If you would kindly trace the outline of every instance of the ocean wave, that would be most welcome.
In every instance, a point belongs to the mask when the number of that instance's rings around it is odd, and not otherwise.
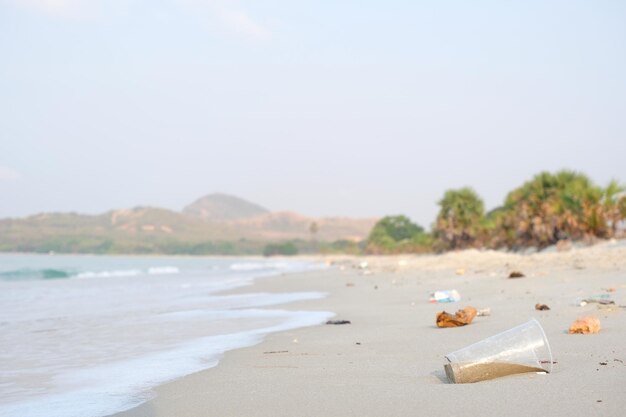
[[[115,277],[136,276],[141,274],[143,272],[138,269],[130,269],[126,270],[119,270],[105,271],[95,272],[91,271],[83,272],[76,274],[76,278],[94,278]]]
[[[289,264],[282,262],[269,262],[265,263],[261,262],[244,262],[242,263],[235,263],[230,266],[230,269],[234,271],[245,271],[270,270],[278,270],[287,269],[289,266]]]
[[[161,267],[152,267],[148,269],[148,274],[154,275],[173,274],[177,274],[180,272],[179,268],[172,266],[165,266]]]
[[[0,280],[14,280],[37,279],[59,279],[68,278],[77,274],[73,271],[49,268],[37,269],[23,268],[21,269],[0,272]]]

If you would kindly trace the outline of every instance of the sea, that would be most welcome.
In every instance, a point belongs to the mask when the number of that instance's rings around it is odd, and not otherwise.
[[[153,387],[163,383],[216,365],[225,351],[258,344],[267,334],[322,323],[332,316],[331,312],[288,310],[284,303],[322,298],[325,294],[318,292],[261,293],[253,289],[229,295],[224,291],[251,285],[254,281],[277,275],[321,269],[326,266],[312,262],[263,259],[115,256],[0,254],[0,417],[101,417],[132,408],[153,397]],[[300,279],[297,273],[289,279]]]

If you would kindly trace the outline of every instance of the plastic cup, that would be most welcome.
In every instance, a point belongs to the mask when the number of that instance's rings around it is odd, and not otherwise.
[[[444,356],[449,362],[443,366],[449,379],[452,383],[470,383],[497,378],[508,375],[527,372],[545,372],[550,373],[552,369],[552,356],[549,344],[544,331],[537,319],[532,319],[525,323]]]

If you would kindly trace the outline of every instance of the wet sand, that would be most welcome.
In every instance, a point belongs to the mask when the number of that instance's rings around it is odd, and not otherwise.
[[[341,417],[441,415],[452,416],[509,416],[548,415],[623,416],[626,403],[626,309],[619,307],[626,304],[626,247],[620,242],[560,253],[545,253],[526,256],[493,252],[466,251],[438,256],[398,256],[386,258],[334,258],[335,267],[328,270],[268,278],[237,292],[327,291],[328,298],[284,305],[284,309],[334,311],[337,319],[351,320],[347,325],[324,325],[269,335],[261,344],[227,353],[216,367],[180,379],[156,388],[153,399],[115,417],[298,416]],[[450,384],[444,370],[444,355],[534,318],[541,323],[550,342],[555,363],[550,374],[527,373],[470,384]],[[440,329],[435,326],[436,313],[445,309],[454,310],[468,305],[491,309],[491,316],[477,317],[469,326]],[[602,322],[602,332],[594,335],[567,335],[567,328],[577,317],[595,314]],[[428,302],[430,290],[457,288],[462,298],[459,303],[437,305]],[[611,287],[616,306],[576,305],[577,299],[603,293]],[[519,279],[507,279],[512,270],[522,271],[526,276]],[[535,311],[536,302],[550,305],[550,311]],[[365,261],[369,264],[364,270],[357,266]]]

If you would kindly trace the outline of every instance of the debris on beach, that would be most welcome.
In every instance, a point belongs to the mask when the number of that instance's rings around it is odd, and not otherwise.
[[[571,334],[593,334],[598,333],[601,329],[601,325],[599,319],[590,316],[588,317],[583,317],[576,320],[570,327],[568,332]]]
[[[326,325],[339,325],[350,324],[352,323],[348,320],[328,320],[326,323]]]
[[[469,306],[465,308],[458,311],[453,315],[443,311],[437,314],[436,319],[436,323],[437,327],[443,328],[456,327],[464,326],[470,324],[474,318],[477,314],[477,310],[473,307]]]
[[[465,268],[459,268],[455,270],[456,274],[457,275],[464,275],[465,273]]]
[[[537,303],[535,306],[535,309],[538,310],[542,311],[546,310],[550,310],[550,307],[545,304],[541,304]]]
[[[445,355],[444,369],[449,381],[456,384],[461,383],[473,383],[521,373],[539,373],[544,374],[552,372],[552,355],[544,332],[537,319],[532,319],[528,322],[469,345],[464,348]]]
[[[477,316],[490,316],[491,314],[491,309],[489,308],[482,308],[484,309],[479,309],[477,312]]]
[[[602,305],[614,305],[615,301],[611,299],[610,294],[598,294],[586,298],[578,299],[576,304],[580,306],[584,306],[591,303],[596,303]]]
[[[267,351],[262,353],[265,354],[274,354],[283,353],[287,353],[290,351],[286,350],[282,350],[280,351]]]
[[[367,261],[363,261],[359,263],[358,266],[359,269],[366,269],[370,266],[369,265]]]
[[[508,278],[521,278],[526,276],[521,272],[519,271],[513,271],[509,274]]]
[[[454,289],[450,290],[439,290],[432,292],[429,301],[432,303],[445,303],[458,302],[461,298],[459,293]]]

